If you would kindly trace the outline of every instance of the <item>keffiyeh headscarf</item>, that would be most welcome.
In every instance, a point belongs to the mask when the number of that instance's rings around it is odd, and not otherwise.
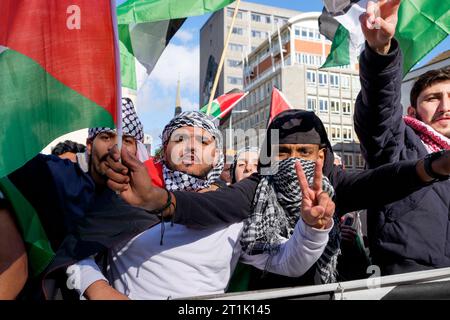
[[[295,225],[301,216],[300,212],[302,196],[294,166],[296,161],[300,161],[309,184],[313,181],[315,162],[296,158],[290,158],[274,163],[259,163],[259,170],[263,169],[268,175],[263,175],[257,188],[253,204],[253,212],[245,222],[244,230],[241,239],[241,245],[246,253],[252,255],[265,252],[272,254],[279,250],[280,244],[292,235]],[[276,116],[268,128],[265,141],[262,146],[261,154],[271,155],[271,130],[278,130],[280,144],[317,144],[326,149],[324,162],[322,188],[333,198],[334,190],[327,177],[332,173],[334,160],[331,145],[328,139],[324,125],[318,117],[312,112],[293,109],[285,111]],[[337,272],[337,258],[340,253],[340,234],[338,220],[334,216],[334,225],[329,234],[329,240],[323,253],[315,265],[322,283],[336,282]]]
[[[259,148],[255,147],[246,147],[242,149],[241,149],[236,153],[234,157],[233,162],[230,167],[230,172],[231,182],[232,184],[237,182],[235,174],[236,174],[237,163],[240,158],[241,155],[247,152],[254,152],[259,154]]]
[[[450,139],[441,134],[434,129],[430,126],[421,121],[409,116],[404,116],[403,118],[406,124],[413,129],[422,141],[424,145],[429,153],[436,152],[443,150],[450,150]]]
[[[296,224],[300,217],[300,212],[302,195],[295,169],[295,162],[300,161],[309,184],[313,182],[314,174],[315,162],[298,158],[290,158],[285,160],[280,161],[273,165],[279,165],[275,174],[262,177],[256,191],[256,195],[253,201],[253,212],[249,217],[246,222],[241,241],[244,250],[249,254],[259,254],[265,252],[273,253],[278,251],[280,244],[285,240],[289,239],[292,234]],[[328,193],[332,198],[334,195],[334,190],[329,181],[325,176],[322,182],[323,191]]]
[[[133,137],[136,141],[137,147],[137,155],[138,159],[143,162],[149,159],[148,153],[143,143],[144,139],[144,133],[143,126],[135,110],[134,105],[131,99],[124,97],[122,100],[122,131],[124,136],[129,136]],[[116,133],[116,129],[105,127],[98,127],[96,128],[90,128],[88,131],[88,139],[93,140],[99,133],[106,132],[111,132]]]
[[[222,136],[219,130],[215,124],[212,118],[198,111],[186,111],[173,118],[165,127],[162,134],[162,145],[165,152],[165,150],[167,145],[173,132],[178,129],[186,126],[201,128],[207,131],[214,137],[216,144],[216,158],[217,160],[214,166],[203,179],[200,177],[196,177],[183,172],[170,169],[166,164],[164,152],[162,157],[164,183],[167,190],[172,191],[182,190],[185,191],[197,191],[208,187],[219,179],[224,167],[224,158],[222,150]]]

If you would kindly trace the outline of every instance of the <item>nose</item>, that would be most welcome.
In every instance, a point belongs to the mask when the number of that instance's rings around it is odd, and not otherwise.
[[[450,93],[447,93],[446,95],[445,93],[440,101],[438,108],[438,111],[445,113],[450,112]]]

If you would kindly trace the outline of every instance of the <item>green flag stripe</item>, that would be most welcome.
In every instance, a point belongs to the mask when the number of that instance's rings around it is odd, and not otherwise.
[[[31,266],[31,276],[37,276],[47,267],[54,255],[53,251],[41,223],[37,213],[33,207],[8,178],[5,177],[0,179],[0,188],[10,202],[14,210],[17,223],[23,239],[26,245],[29,265]]]
[[[118,22],[120,24],[126,24],[146,22],[166,20],[201,15],[218,10],[234,2],[236,0],[155,0],[151,1],[135,0],[128,0],[117,8]]]
[[[2,122],[0,129],[0,149],[2,153],[0,160],[0,177],[5,176],[20,167],[42,150],[46,145],[63,134],[88,127],[114,127],[113,119],[110,113],[105,109],[63,84],[45,71],[41,66],[31,59],[13,50],[6,50],[0,54],[0,118]],[[14,148],[10,147],[14,144]]]
[[[341,66],[350,64],[350,52],[349,43],[350,35],[347,29],[343,25],[339,25],[338,29],[336,31],[329,54],[325,62],[321,67],[322,68]]]

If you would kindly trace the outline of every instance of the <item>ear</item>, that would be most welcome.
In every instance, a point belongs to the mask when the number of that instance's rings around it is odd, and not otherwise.
[[[93,141],[91,139],[87,139],[86,142],[86,149],[89,156],[91,155],[92,151],[92,147]]]
[[[322,160],[326,159],[325,158],[326,149],[324,148],[323,148],[319,150],[318,154],[318,158]]]
[[[415,118],[416,118],[416,109],[414,107],[410,106],[407,108],[407,112],[408,116]]]

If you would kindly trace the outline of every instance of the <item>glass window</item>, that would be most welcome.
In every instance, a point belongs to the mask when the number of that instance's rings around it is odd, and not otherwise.
[[[347,115],[351,114],[351,102],[347,100],[343,100],[345,101],[342,101],[342,110],[343,114],[347,114]]]
[[[231,18],[232,18],[234,13],[234,9],[230,8],[228,8],[227,12],[227,16]],[[242,19],[243,15],[243,12],[242,11],[238,11],[237,15],[236,16],[237,19]]]
[[[340,127],[332,126],[331,129],[331,139],[334,140],[340,140],[341,138],[341,129]]]
[[[244,31],[243,28],[237,27],[233,27],[232,32],[234,34],[239,35],[243,35]]]
[[[361,154],[357,154],[356,157],[356,168],[361,169],[363,169],[365,167],[365,163],[363,158]]]
[[[252,30],[252,37],[257,38],[263,38],[264,33],[260,31],[256,30]]]
[[[328,112],[328,101],[327,99],[319,98],[319,111],[322,112]]]
[[[271,17],[270,16],[266,16],[265,18],[265,22],[268,24],[272,23],[271,22]]]
[[[307,29],[303,28],[301,30],[301,38],[306,39],[307,39]]]
[[[295,37],[298,38],[300,37],[301,29],[297,27],[294,29],[294,31]]]
[[[330,86],[335,88],[339,87],[339,75],[335,74],[330,74]]]
[[[314,97],[308,97],[307,100],[307,110],[312,111],[316,111],[317,109],[317,99]]]
[[[322,86],[326,86],[328,83],[328,76],[327,74],[323,72],[319,72],[319,85]]]
[[[242,85],[242,78],[235,77],[229,76],[228,77],[228,82],[229,84]]]
[[[241,63],[241,61],[237,60],[228,59],[227,62],[228,60],[228,66],[231,67],[235,67],[239,68]]]
[[[344,141],[351,141],[352,139],[352,128],[350,127],[344,127],[342,130],[342,137]]]
[[[237,51],[241,52],[244,51],[244,46],[240,44],[230,43],[229,45],[229,49],[232,51]]]
[[[261,22],[261,16],[257,14],[253,14],[252,12],[251,17],[252,21],[259,22]]]
[[[339,100],[330,100],[330,105],[332,114],[333,113],[339,113],[340,111],[340,104]]]
[[[341,84],[342,88],[348,89],[350,86],[350,77],[347,75],[341,75]]]
[[[343,161],[344,166],[349,168],[353,168],[353,154],[344,154]]]
[[[307,73],[307,83],[310,85],[315,85],[316,83],[316,73],[317,72],[313,71],[308,70]]]

